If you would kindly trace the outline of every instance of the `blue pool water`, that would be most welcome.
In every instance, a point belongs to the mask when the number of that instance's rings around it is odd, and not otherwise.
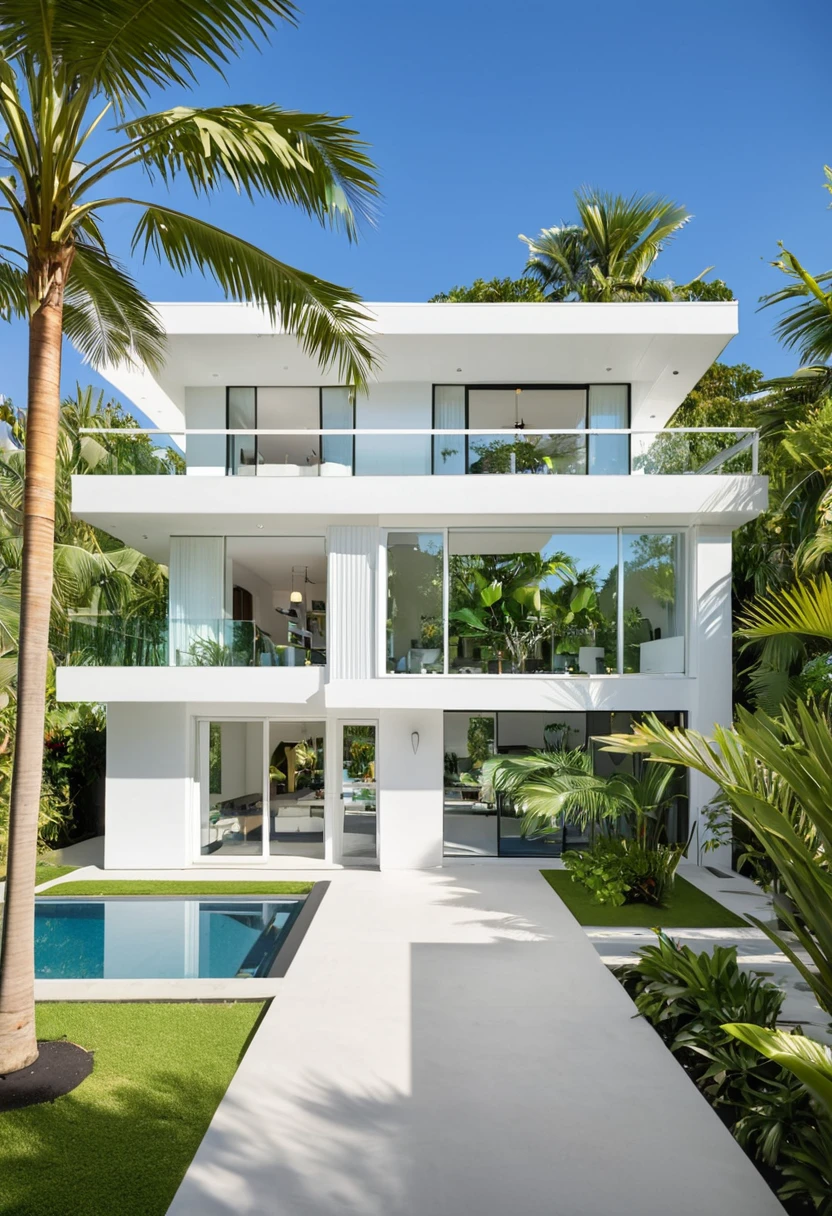
[[[41,897],[36,902],[35,941],[36,978],[44,979],[96,979],[145,978],[157,979],[259,977],[266,975],[304,900],[298,899],[218,899],[126,897],[53,899]]]

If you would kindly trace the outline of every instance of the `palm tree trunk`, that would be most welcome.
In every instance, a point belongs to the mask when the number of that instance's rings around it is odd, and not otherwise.
[[[16,736],[11,793],[6,887],[0,966],[0,1075],[23,1069],[37,1059],[34,1000],[34,892],[43,751],[49,632],[53,571],[55,484],[58,428],[60,411],[60,377],[64,273],[58,268],[42,301],[30,319],[28,396]]]

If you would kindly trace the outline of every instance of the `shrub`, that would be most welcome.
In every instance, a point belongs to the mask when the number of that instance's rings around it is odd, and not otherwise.
[[[657,944],[641,949],[636,962],[619,970],[618,977],[634,1001],[639,1013],[649,1021],[740,1143],[787,1204],[788,1212],[812,1211],[832,1216],[832,1170],[828,1157],[829,1138],[819,1121],[807,1091],[793,1074],[723,1029],[735,1020],[768,1029],[775,1028],[785,994],[761,973],[743,972],[737,963],[737,947],[721,947],[699,954],[659,933]]]
[[[654,906],[662,906],[670,895],[678,865],[686,846],[658,846],[650,848],[631,840],[602,839],[589,850],[567,852],[562,860],[574,879],[592,892],[597,902],[617,906],[627,903],[644,903]]]

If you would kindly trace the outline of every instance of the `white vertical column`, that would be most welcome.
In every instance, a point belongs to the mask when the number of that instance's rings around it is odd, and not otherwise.
[[[387,710],[380,714],[377,757],[379,789],[378,816],[378,855],[380,869],[419,869],[442,866],[443,856],[444,766],[444,717],[441,709]]]
[[[335,526],[328,529],[327,628],[327,656],[328,676],[330,680],[374,678],[376,668],[375,655],[375,587],[378,528],[363,526]]]
[[[696,682],[689,726],[710,737],[715,724],[730,726],[732,719],[732,614],[731,607],[732,557],[732,535],[729,528],[703,527],[691,531],[691,543],[694,549],[693,578],[693,619],[691,625],[690,664]],[[731,855],[730,846],[724,845],[711,852],[702,852],[707,835],[701,812],[717,791],[714,783],[698,773],[690,773],[690,794],[691,826],[697,825],[691,847],[691,858],[730,868]]]

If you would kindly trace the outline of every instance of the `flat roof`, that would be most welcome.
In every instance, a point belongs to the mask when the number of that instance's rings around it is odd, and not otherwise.
[[[660,427],[738,331],[738,303],[711,302],[538,303],[476,304],[397,302],[364,302],[365,329],[378,351],[379,363],[375,375],[378,382],[487,383],[633,383],[633,426],[650,419]],[[100,369],[113,386],[159,427],[182,429],[185,387],[236,385],[311,385],[340,383],[335,369],[325,369],[259,307],[242,303],[156,303],[168,336],[168,353],[163,369],[157,374],[129,365]]]

